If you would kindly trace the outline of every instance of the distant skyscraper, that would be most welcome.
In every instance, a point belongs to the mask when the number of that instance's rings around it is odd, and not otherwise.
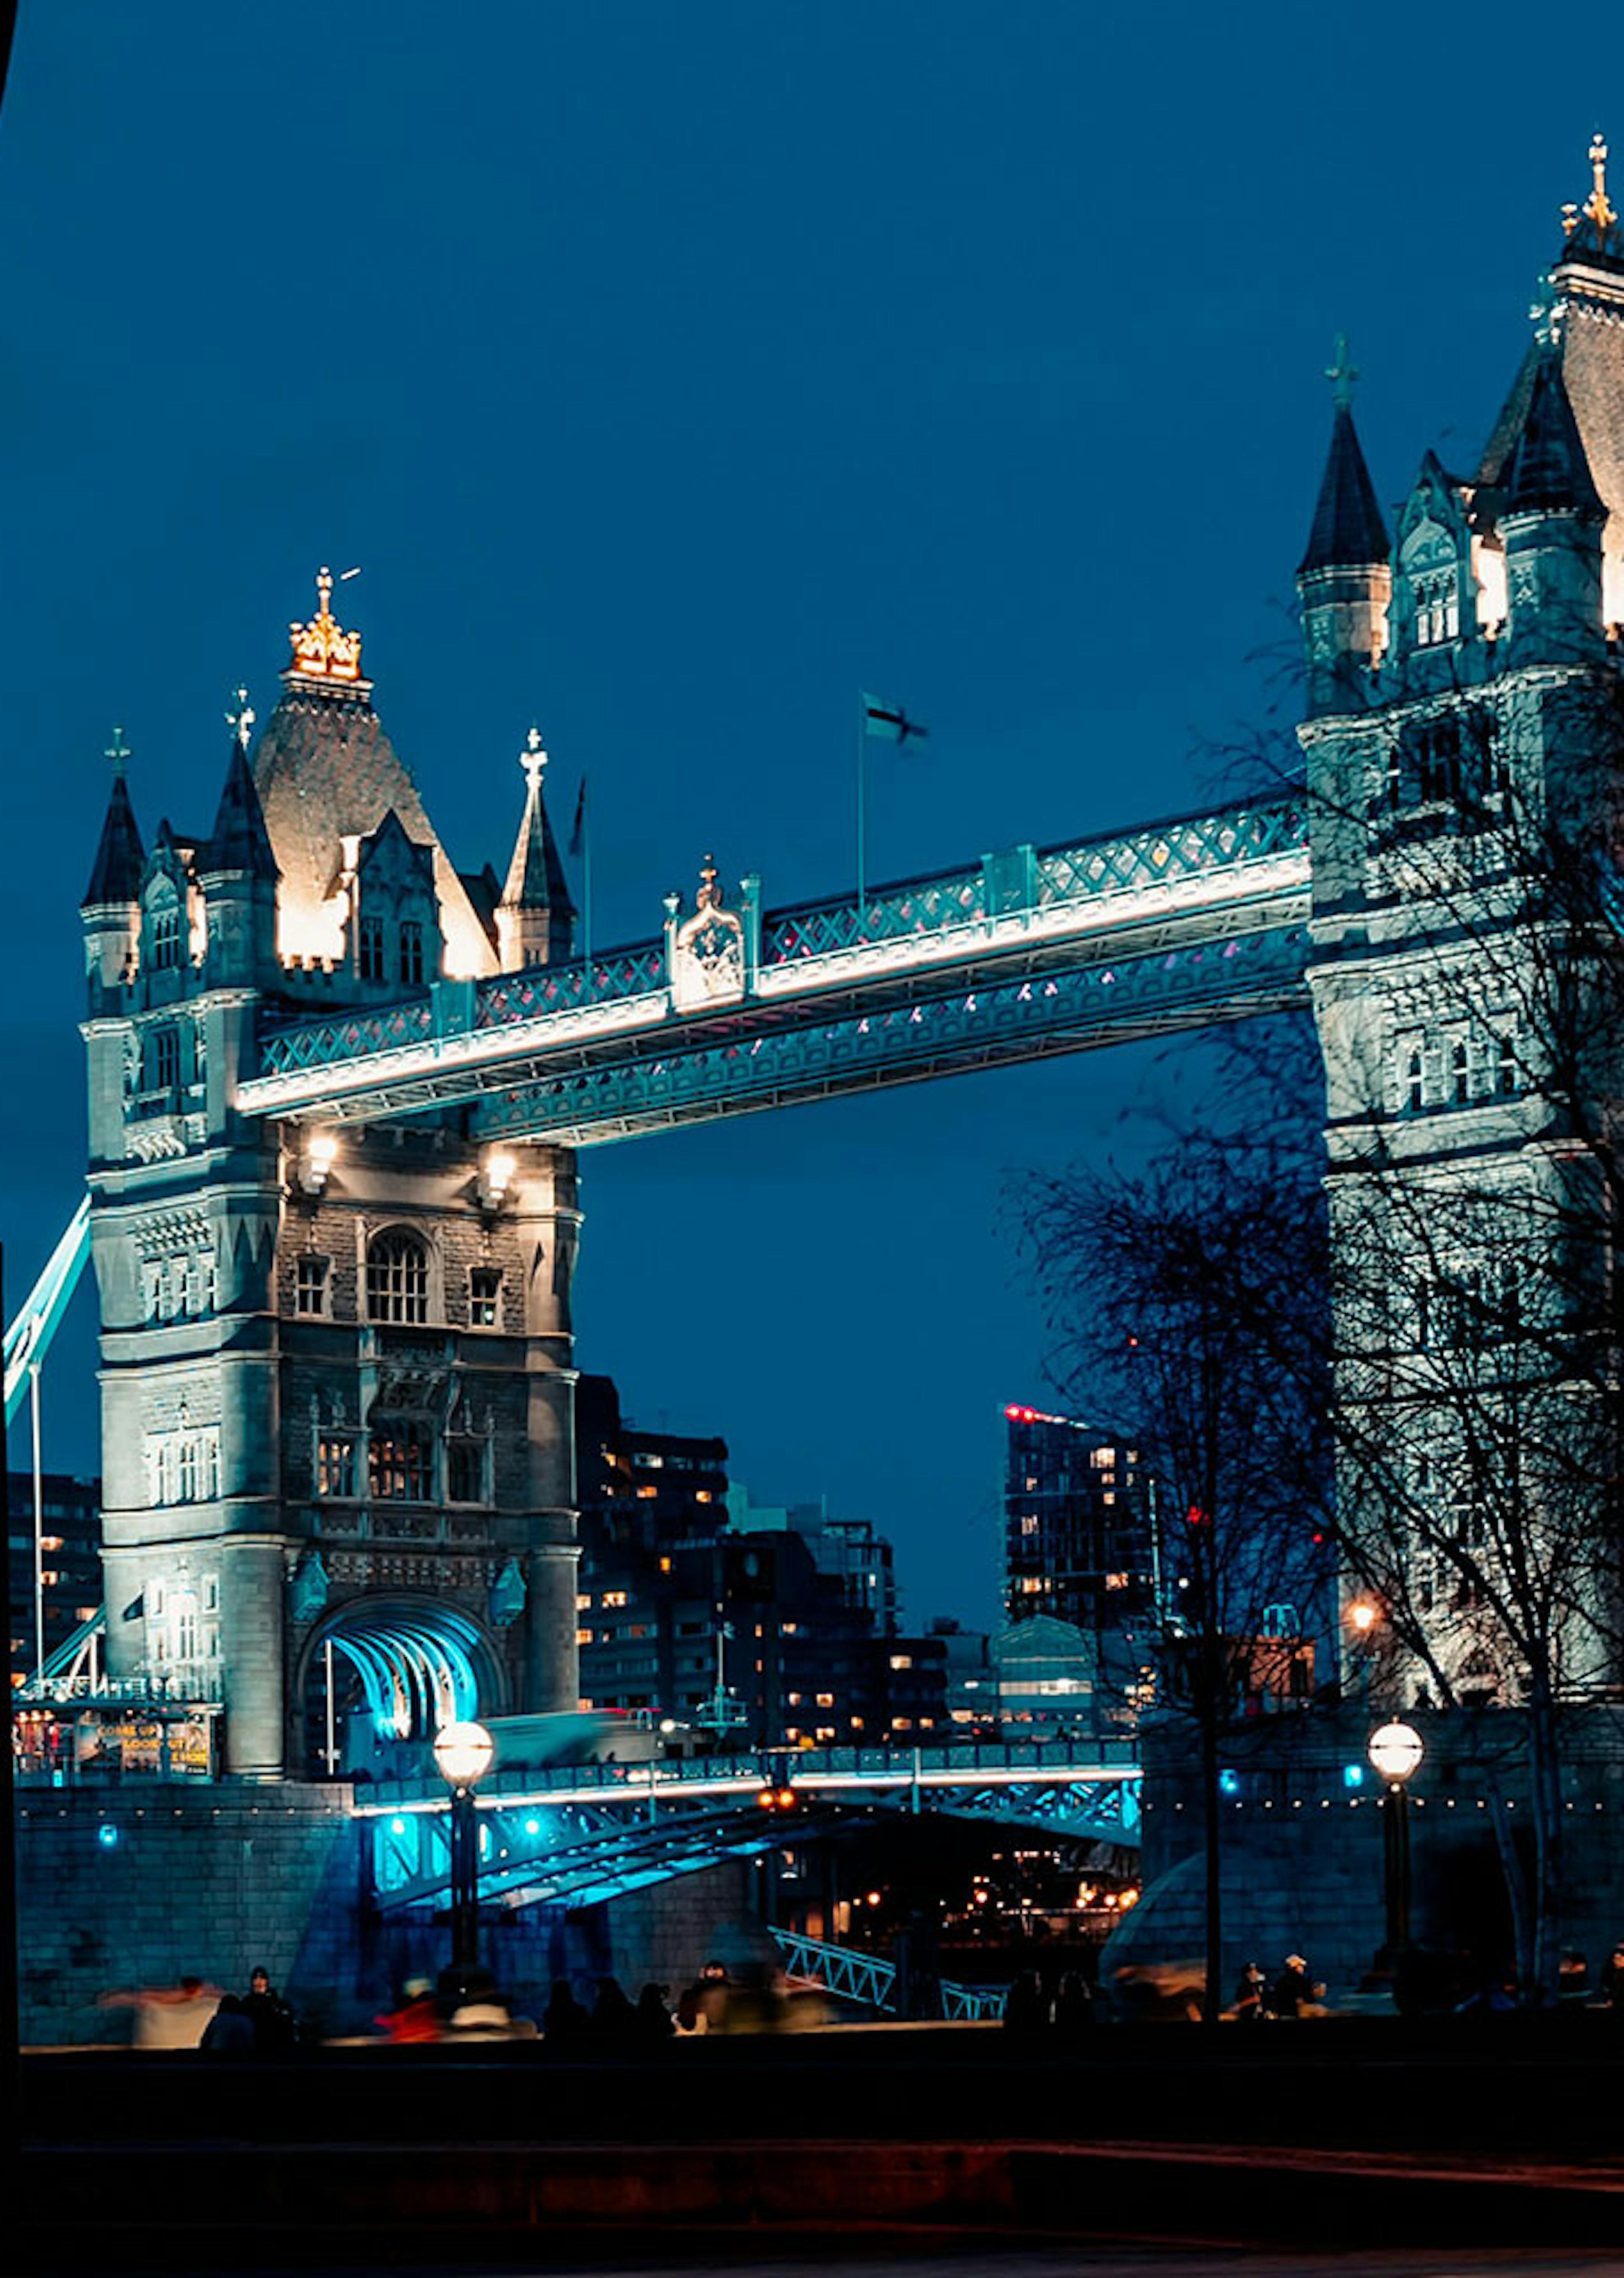
[[[1155,1654],[1155,1565],[1149,1487],[1134,1448],[1123,1437],[1077,1420],[1014,1404],[1008,1407],[1003,1533],[1003,1599],[1010,1626],[1043,1618],[1074,1628],[1084,1643],[1079,1676],[1092,1687],[1086,1714],[1100,1726],[1132,1719]],[[1075,1695],[1064,1704],[1076,1711]],[[1058,1650],[1051,1635],[1049,1658]]]

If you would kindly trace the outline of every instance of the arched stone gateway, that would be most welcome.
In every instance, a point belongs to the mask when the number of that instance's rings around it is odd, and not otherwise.
[[[512,1688],[498,1632],[459,1608],[418,1594],[360,1595],[316,1620],[294,1662],[294,1696],[306,1765],[312,1771],[388,1775],[423,1766],[423,1747],[443,1724],[505,1713]],[[290,1764],[298,1762],[298,1740],[289,1746]]]

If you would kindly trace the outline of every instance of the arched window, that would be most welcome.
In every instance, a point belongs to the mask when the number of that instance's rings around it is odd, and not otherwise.
[[[429,1320],[429,1265],[426,1247],[416,1235],[395,1227],[377,1235],[369,1245],[367,1256],[367,1309],[370,1320],[421,1326]]]
[[[179,906],[172,891],[166,887],[157,892],[149,912],[149,950],[150,965],[154,970],[173,969],[181,963],[181,919]]]
[[[399,1500],[421,1502],[435,1501],[433,1433],[428,1424],[415,1418],[385,1418],[374,1420],[369,1448],[369,1492],[373,1500]]]

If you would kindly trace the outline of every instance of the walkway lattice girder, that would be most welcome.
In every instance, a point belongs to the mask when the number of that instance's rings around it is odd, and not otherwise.
[[[238,1087],[244,1112],[361,1121],[474,1102],[484,1130],[583,1146],[704,1118],[1062,1051],[1300,1002],[1309,891],[1305,816],[1296,803],[1191,817],[1121,837],[988,858],[974,869],[876,889],[860,918],[849,898],[751,918],[751,947],[736,985],[698,1001],[680,985],[664,941],[481,982],[445,982],[403,1004],[284,1025],[265,1038],[261,1075]]]

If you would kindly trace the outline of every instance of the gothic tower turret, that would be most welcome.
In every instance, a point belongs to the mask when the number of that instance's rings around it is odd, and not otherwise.
[[[104,1571],[109,1675],[220,1712],[225,1770],[263,1779],[324,1765],[327,1730],[418,1739],[453,1715],[572,1708],[576,1703],[570,1290],[578,1223],[573,1155],[541,1146],[492,1147],[469,1135],[460,1109],[398,1126],[279,1124],[243,1112],[239,1086],[258,1073],[267,1034],[325,1004],[342,1020],[389,1019],[405,1038],[471,1005],[475,980],[497,969],[494,881],[454,871],[360,678],[360,637],[337,625],[324,571],[316,618],[297,626],[282,696],[253,754],[244,698],[212,833],[202,840],[163,824],[145,855],[121,776],[116,778],[84,911],[90,982],[91,1232],[102,1314]],[[546,908],[550,944],[568,939],[560,872]],[[539,879],[558,863],[541,818]]]
[[[571,955],[575,913],[546,810],[542,783],[548,760],[538,730],[532,726],[521,761],[526,777],[525,805],[497,915],[499,955],[502,971],[560,962]]]
[[[1448,1544],[1479,1554],[1516,1502],[1525,1541],[1550,1542],[1558,1505],[1589,1462],[1598,1482],[1611,1474],[1605,1399],[1562,1336],[1596,1278],[1602,1240],[1560,1230],[1601,1225],[1597,1171],[1624,1099],[1624,1066],[1604,967],[1618,952],[1595,915],[1596,849],[1608,843],[1624,780],[1616,623],[1624,598],[1624,252],[1605,191],[1599,141],[1591,203],[1568,212],[1567,245],[1513,389],[1473,477],[1452,473],[1429,451],[1396,520],[1389,592],[1376,568],[1380,517],[1342,405],[1301,585],[1308,641],[1308,715],[1300,727],[1311,803],[1313,912],[1308,984],[1325,1069],[1338,1394],[1349,1428],[1338,1462],[1338,1503],[1346,1539],[1358,1539],[1366,1512],[1424,1514],[1410,1601],[1434,1649],[1408,1676],[1467,1698],[1515,1700],[1536,1680],[1551,1693],[1598,1681],[1595,1630],[1559,1624],[1514,1668],[1488,1651],[1472,1590],[1449,1570]],[[1517,1454],[1503,1472],[1484,1468],[1483,1415]],[[1540,1472],[1540,1435],[1562,1456]],[[1576,1521],[1605,1530],[1597,1500]]]
[[[1602,531],[1608,512],[1593,478],[1567,394],[1555,343],[1542,342],[1527,401],[1500,473],[1495,501],[1505,549],[1508,600],[1507,659],[1512,666],[1600,660],[1605,651],[1602,611]]]
[[[1310,715],[1353,707],[1369,699],[1372,674],[1383,658],[1391,582],[1387,534],[1356,430],[1351,407],[1352,385],[1358,375],[1349,364],[1346,338],[1338,339],[1336,362],[1328,373],[1335,391],[1331,439],[1305,554],[1297,573],[1303,612]]]

